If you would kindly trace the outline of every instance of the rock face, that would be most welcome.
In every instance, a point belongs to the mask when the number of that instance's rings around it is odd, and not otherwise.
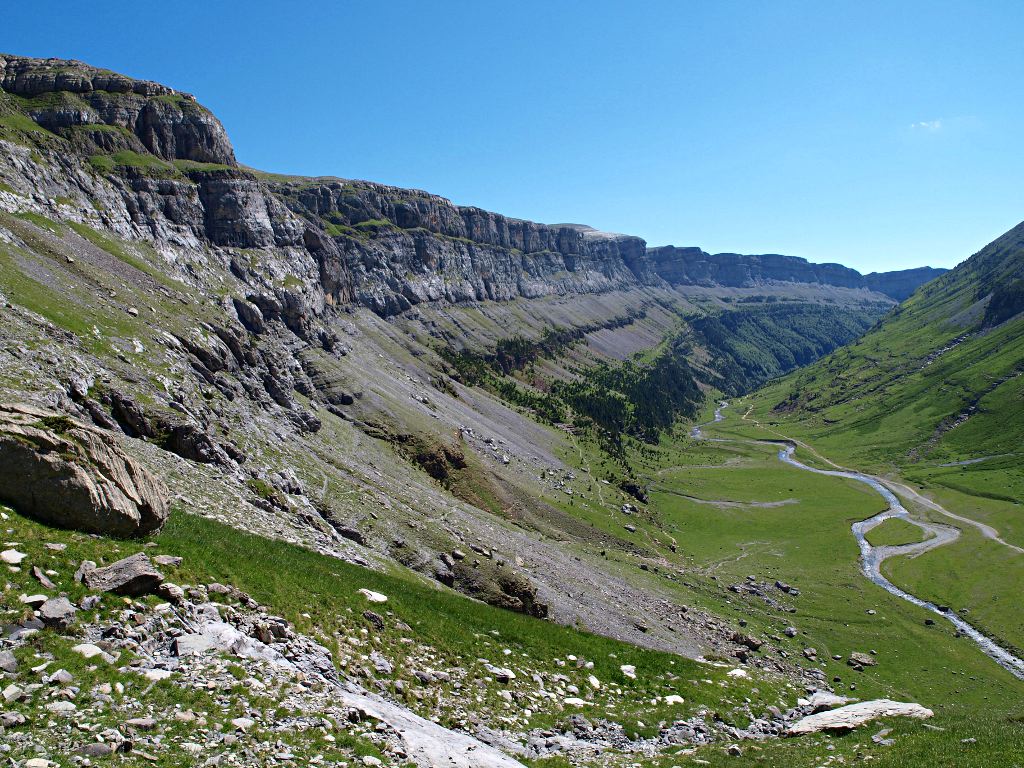
[[[568,224],[546,225],[507,217],[472,207],[457,206],[443,198],[416,190],[402,190],[378,184],[324,180],[313,185],[303,182],[273,186],[292,210],[326,232],[307,239],[307,244],[317,252],[324,265],[325,289],[337,302],[353,298],[384,316],[398,314],[419,303],[434,301],[458,302],[540,297],[554,294],[591,293],[644,284],[662,284],[647,264],[644,241],[638,237],[605,233],[584,226]]]
[[[909,297],[919,286],[936,278],[948,270],[929,267],[911,269],[879,273],[870,273],[864,278],[869,288],[875,291],[886,294],[898,301],[902,301]]]
[[[94,188],[88,192],[111,211],[124,207],[133,212],[129,221],[105,223],[125,236],[242,249],[286,248],[291,250],[288,274],[316,274],[316,284],[242,305],[247,326],[263,327],[254,307],[268,320],[278,313],[293,327],[325,300],[337,304],[355,301],[388,318],[427,302],[457,303],[605,292],[642,286],[712,285],[746,287],[771,282],[798,282],[877,290],[899,299],[938,271],[925,269],[873,275],[871,280],[837,264],[812,264],[796,256],[708,254],[697,248],[648,248],[640,237],[607,233],[577,224],[539,224],[453,203],[436,195],[377,184],[325,178],[269,181],[238,166],[229,140],[220,122],[191,96],[153,82],[137,80],[73,61],[0,55],[0,87],[29,118],[68,143],[65,148],[108,170],[123,200],[106,203]],[[125,154],[152,155],[168,164],[154,172],[143,164],[121,166]],[[248,268],[238,260],[232,265],[240,275]]]
[[[774,254],[748,255],[729,253],[709,254],[696,247],[663,246],[646,250],[656,274],[673,286],[684,285],[751,287],[759,284],[784,282],[817,284],[851,288],[864,288],[887,295],[898,301],[905,299],[920,285],[941,274],[947,270],[928,267],[900,271],[862,275],[855,270],[838,264],[816,264],[799,257]]]
[[[828,711],[816,713],[803,718],[789,727],[787,731],[787,735],[802,735],[826,730],[831,731],[842,731],[851,730],[871,720],[883,717],[904,716],[925,719],[933,716],[933,712],[917,703],[899,702],[883,699],[852,704]]]
[[[55,132],[81,136],[101,149],[148,151],[165,160],[181,160],[236,165],[233,150],[221,123],[192,96],[153,82],[137,80],[74,61],[0,55],[0,88],[25,99],[30,116],[40,125]],[[123,132],[103,131],[102,126],[121,128]]]
[[[158,530],[169,513],[169,495],[166,487],[119,447],[113,435],[50,411],[22,405],[0,405],[0,499],[22,513],[46,523],[93,533],[121,536],[139,536]]]

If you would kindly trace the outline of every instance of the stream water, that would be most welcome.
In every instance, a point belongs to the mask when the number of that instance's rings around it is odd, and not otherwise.
[[[851,528],[860,548],[861,571],[867,578],[893,595],[940,616],[952,623],[961,635],[968,637],[987,655],[1018,678],[1024,679],[1024,660],[1011,653],[975,628],[946,606],[941,606],[920,598],[894,585],[881,573],[880,566],[885,559],[899,555],[916,555],[954,541],[961,533],[954,527],[922,521],[912,518],[894,493],[875,477],[851,471],[818,469],[804,464],[795,458],[795,444],[783,441],[778,453],[779,460],[799,469],[828,476],[848,478],[868,485],[886,501],[887,509],[870,518],[854,523]],[[867,532],[890,518],[900,518],[922,529],[923,533],[932,536],[923,541],[899,546],[873,546],[866,538]],[[728,405],[724,402],[716,409],[713,424],[723,420],[722,409]],[[699,426],[694,428],[692,433],[695,438],[702,438],[703,434]]]

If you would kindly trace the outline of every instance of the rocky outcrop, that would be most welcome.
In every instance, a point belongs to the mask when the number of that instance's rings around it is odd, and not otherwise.
[[[78,127],[108,126],[136,137],[144,149],[165,160],[190,160],[199,162],[236,165],[233,150],[221,123],[192,96],[153,82],[137,80],[76,61],[56,59],[38,59],[0,54],[0,89],[26,99],[25,108],[33,119],[43,127],[58,133],[67,133]],[[131,143],[116,148],[132,149]]]
[[[600,292],[643,284],[662,284],[647,264],[644,241],[637,237],[604,233],[578,224],[547,225],[511,218],[472,207],[457,206],[443,198],[414,190],[404,190],[371,183],[323,179],[279,184],[272,187],[294,212],[306,218],[317,235],[307,235],[307,244],[319,257],[325,290],[339,303],[352,298],[384,316],[395,315],[423,302],[507,301],[518,297],[533,298],[555,294]]]
[[[160,528],[169,512],[169,495],[165,486],[119,447],[113,435],[50,411],[22,405],[0,405],[0,499],[24,514],[46,523],[94,533],[121,536],[145,535]]]
[[[227,249],[276,249],[275,268],[259,270],[280,280],[302,282],[303,290],[289,292],[296,308],[357,302],[388,318],[425,303],[462,303],[605,292],[642,286],[695,285],[746,287],[776,283],[809,283],[850,288],[869,288],[900,299],[937,272],[928,269],[864,276],[838,264],[812,264],[801,258],[776,255],[707,254],[698,248],[648,248],[640,237],[607,233],[577,224],[540,224],[454,203],[426,192],[330,178],[301,178],[275,182],[237,166],[228,137],[218,120],[189,95],[156,83],[137,80],[73,61],[0,55],[0,88],[11,97],[0,108],[14,108],[68,143],[61,146],[105,172],[114,189],[99,189],[91,172],[86,195],[111,212],[127,210],[127,220],[104,222],[122,236],[176,245],[184,243]],[[239,276],[251,277],[244,260],[235,256],[231,265]],[[147,154],[162,161],[193,161],[185,164],[147,166]],[[304,312],[284,305],[286,323]],[[246,320],[259,328],[259,320],[247,311]],[[122,200],[104,200],[113,190]],[[288,326],[305,327],[301,318]]]

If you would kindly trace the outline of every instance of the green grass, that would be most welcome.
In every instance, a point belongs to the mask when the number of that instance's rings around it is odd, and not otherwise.
[[[31,118],[24,114],[16,112],[6,114],[0,114],[0,137],[18,144],[33,146],[40,140],[55,139],[54,135],[34,122]]]
[[[376,646],[394,662],[397,675],[414,687],[412,654],[428,653],[433,669],[466,670],[468,686],[487,674],[478,658],[515,669],[519,676],[507,689],[518,693],[533,692],[532,672],[567,675],[594,704],[586,713],[646,724],[633,726],[638,733],[654,733],[659,724],[709,707],[742,726],[741,704],[747,699],[762,707],[796,696],[772,677],[741,680],[726,677],[727,669],[627,644],[492,607],[428,583],[398,567],[388,574],[353,565],[288,544],[243,533],[217,522],[175,511],[148,554],[168,553],[185,558],[181,566],[164,569],[166,577],[179,584],[203,584],[216,581],[237,586],[333,651],[343,674],[358,677],[361,655],[345,638],[360,637],[369,625],[361,614],[370,607],[385,617],[385,630],[374,633]],[[87,591],[69,577],[82,558],[107,563],[145,548],[142,542],[118,541],[53,529],[10,513],[8,534],[31,559],[59,571],[55,579],[74,601]],[[12,576],[21,583],[0,595],[0,612],[20,612],[17,594],[38,590],[25,572]],[[569,715],[542,698],[530,723],[536,727],[553,727]],[[437,706],[431,695],[423,703],[410,696],[407,704],[446,723],[457,713]],[[479,689],[485,698],[474,705],[487,713],[506,709],[493,684]],[[673,693],[685,696],[686,706],[653,705],[650,700]],[[373,606],[358,591],[362,587],[385,593],[388,603]],[[571,654],[594,662],[592,670],[556,664]],[[586,677],[593,673],[604,683],[601,690],[588,695]],[[44,542],[65,541],[68,550],[58,554],[43,549]],[[620,664],[635,664],[638,680],[632,682],[620,672]],[[106,599],[99,615],[118,611],[122,601]],[[47,632],[40,636],[48,644],[65,642]],[[451,706],[462,704],[456,691],[449,690]]]
[[[802,440],[843,466],[905,479],[951,511],[990,525],[1009,543],[1024,547],[1024,473],[1019,452],[1024,442],[1024,314],[994,324],[982,301],[992,290],[1008,284],[1024,269],[1024,229],[1016,228],[949,273],[924,286],[861,340],[773,383],[734,406],[739,413],[750,407],[750,418],[740,429]],[[1024,649],[1024,617],[1017,604],[1024,573],[1024,556],[980,535],[973,527],[922,508],[917,513],[962,529],[960,540],[917,557],[890,559],[883,568],[893,581],[915,593],[963,612],[973,624],[1007,646]],[[901,538],[891,521],[870,536],[889,542]],[[800,451],[805,462],[811,454]]]
[[[868,532],[865,537],[872,546],[899,545],[920,542],[923,538],[922,531],[919,527],[899,518],[890,518]]]
[[[773,447],[734,443],[704,444],[690,462],[678,455],[658,475],[659,490],[651,501],[657,508],[661,532],[674,538],[690,570],[716,577],[718,585],[742,582],[748,574],[772,583],[776,578],[799,587],[802,594],[792,602],[797,614],[778,614],[757,598],[718,593],[694,576],[689,579],[710,607],[732,601],[728,613],[744,617],[753,629],[775,634],[792,658],[800,658],[802,647],[815,647],[828,677],[841,677],[837,689],[845,693],[855,683],[855,696],[919,701],[937,711],[934,723],[946,731],[923,734],[916,725],[900,724],[897,746],[875,756],[881,765],[1013,765],[1024,746],[1022,730],[1015,718],[1020,714],[1024,686],[943,623],[926,627],[924,612],[873,585],[859,573],[857,545],[850,531],[851,523],[877,512],[885,502],[860,483],[810,474],[778,462]],[[961,542],[910,560],[889,560],[885,570],[896,583],[915,589],[928,578],[934,586],[920,595],[959,608],[961,595],[975,605],[967,618],[990,629],[995,612],[982,612],[976,592],[988,592],[1009,558],[990,560],[993,544],[965,534]],[[879,666],[857,673],[830,655],[877,649]],[[721,426],[704,428],[710,436],[760,431],[740,421],[741,409],[736,405]],[[761,756],[748,755],[751,764],[770,764],[793,754],[781,745],[768,744]],[[998,629],[1018,625],[1022,616],[1017,601],[997,601],[1005,616]],[[800,630],[791,642],[782,635],[781,628],[790,622]],[[960,745],[959,738],[980,738],[971,752]],[[1005,582],[1019,584],[1024,576],[1013,570]],[[991,569],[976,568],[979,561],[993,564]],[[782,502],[796,500],[773,508],[764,502]],[[718,505],[683,498],[679,493]],[[935,578],[948,568],[948,579]],[[725,500],[741,506],[721,505]]]
[[[883,571],[887,577],[918,595],[939,604],[949,605],[974,626],[1015,651],[1017,655],[1024,656],[1024,614],[1018,598],[1024,579],[1024,556],[982,537],[976,529],[961,525],[962,533],[957,541],[914,558],[894,558],[883,564]]]
[[[123,150],[110,154],[101,154],[90,156],[89,161],[93,168],[102,172],[112,172],[119,168],[130,168],[144,171],[151,174],[165,176],[174,176],[177,172],[175,166],[153,155],[139,153],[129,150]]]
[[[230,171],[237,171],[238,169],[227,164],[204,162],[182,159],[176,159],[171,162],[181,173],[197,172]]]

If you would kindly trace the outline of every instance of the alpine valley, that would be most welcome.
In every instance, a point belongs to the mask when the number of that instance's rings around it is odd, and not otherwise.
[[[0,754],[11,766],[437,766],[441,767],[762,765],[1009,766],[1024,764],[1024,519],[1024,224],[948,271],[928,267],[872,274],[784,255],[712,254],[573,224],[537,224],[376,182],[270,174],[240,164],[221,122],[191,95],[74,61],[0,55],[0,619]]]

